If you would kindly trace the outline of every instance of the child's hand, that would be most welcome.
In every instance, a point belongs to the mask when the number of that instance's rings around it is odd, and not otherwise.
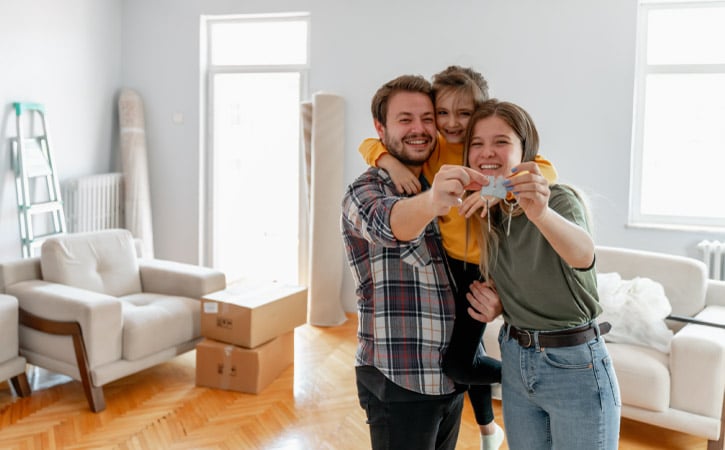
[[[461,206],[458,209],[460,215],[470,218],[474,214],[480,212],[480,217],[483,218],[488,214],[488,208],[498,203],[500,199],[496,197],[488,197],[488,205],[485,198],[481,197],[480,191],[475,191],[470,193],[463,201]]]
[[[396,187],[398,193],[411,195],[419,193],[421,190],[421,185],[419,179],[404,165],[397,159],[388,153],[381,155],[377,162],[377,166],[386,170],[390,176]]]

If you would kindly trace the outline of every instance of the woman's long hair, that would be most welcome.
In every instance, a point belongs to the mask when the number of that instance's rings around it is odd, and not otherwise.
[[[464,140],[464,163],[469,166],[469,147],[475,125],[480,121],[489,117],[498,117],[510,126],[520,140],[522,148],[522,162],[533,161],[538,153],[539,147],[539,136],[533,121],[528,113],[522,108],[510,102],[499,101],[498,99],[490,99],[481,104],[474,112],[468,124]],[[517,203],[509,203],[502,200],[491,207],[483,219],[475,213],[468,222],[466,242],[468,239],[468,229],[472,226],[476,235],[481,255],[480,264],[480,271],[485,279],[489,279],[490,268],[496,256],[495,251],[498,247],[498,242],[506,219],[509,215],[517,216],[523,213]]]

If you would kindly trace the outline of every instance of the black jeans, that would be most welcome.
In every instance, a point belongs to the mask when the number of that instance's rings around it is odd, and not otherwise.
[[[471,306],[466,297],[471,283],[482,278],[477,265],[448,257],[449,266],[453,277],[455,281],[454,294],[456,305],[456,316],[450,345],[443,359],[443,367],[446,374],[458,383],[469,386],[469,394],[477,423],[481,425],[490,423],[494,417],[491,402],[491,384],[501,382],[501,364],[498,360],[485,356],[482,339],[486,324],[473,319],[468,313],[467,309]]]
[[[448,395],[426,395],[407,390],[391,382],[376,368],[369,366],[356,367],[356,380],[360,405],[365,410],[370,431],[372,450],[418,449],[423,450],[454,450],[457,442],[463,404],[463,396],[461,392]]]

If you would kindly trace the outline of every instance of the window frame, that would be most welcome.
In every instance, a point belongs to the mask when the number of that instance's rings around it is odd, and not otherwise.
[[[628,226],[633,227],[671,229],[693,231],[709,231],[722,232],[725,228],[725,219],[705,216],[700,217],[646,214],[642,212],[642,198],[645,109],[648,76],[663,74],[725,74],[725,64],[647,64],[648,26],[649,12],[660,9],[687,9],[717,6],[725,7],[725,0],[640,0],[638,8],[635,67],[635,83],[633,109],[632,144],[630,171],[630,190]]]
[[[215,261],[214,250],[214,219],[216,215],[214,197],[214,164],[215,158],[213,133],[214,127],[213,107],[214,93],[214,77],[219,74],[284,73],[297,72],[300,76],[300,99],[307,98],[309,87],[309,73],[311,65],[311,14],[307,12],[291,12],[287,13],[218,15],[202,15],[200,27],[200,63],[201,75],[200,98],[200,140],[201,148],[200,161],[201,165],[200,174],[200,204],[199,227],[201,236],[199,253],[201,257],[201,264],[212,267]],[[212,26],[217,23],[301,21],[307,22],[306,64],[238,65],[212,65]],[[298,256],[301,262],[304,257],[303,251],[307,244],[303,214],[301,210],[298,217],[298,241],[300,245]],[[300,186],[300,206],[302,199],[302,186]],[[300,153],[302,145],[300,140]]]

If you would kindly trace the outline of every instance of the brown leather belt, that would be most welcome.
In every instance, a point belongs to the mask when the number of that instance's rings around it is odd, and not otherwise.
[[[592,324],[588,324],[575,328],[561,331],[545,332],[538,332],[538,343],[540,348],[566,347],[579,345],[588,342],[596,337],[597,333],[595,328]],[[505,323],[508,331],[508,336],[516,340],[521,347],[528,348],[535,345],[534,332],[518,328]],[[604,335],[610,331],[612,325],[608,322],[603,322],[599,324],[600,336]]]

